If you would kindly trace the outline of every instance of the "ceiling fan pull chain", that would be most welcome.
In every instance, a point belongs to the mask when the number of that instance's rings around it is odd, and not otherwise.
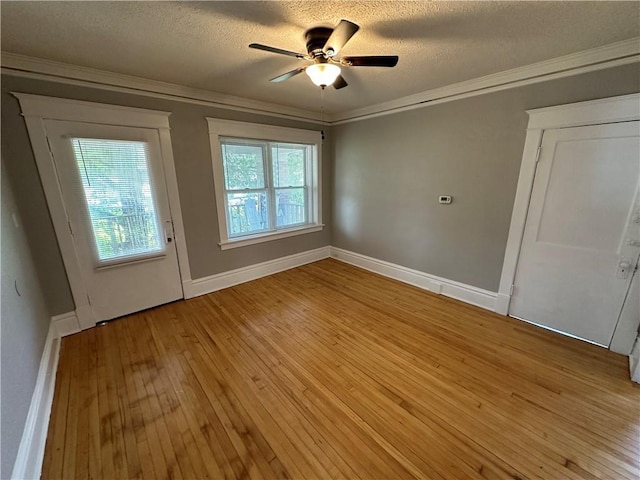
[[[324,95],[325,87],[321,85],[321,100],[320,104],[321,120],[322,129],[321,130],[321,138],[324,142],[325,137],[324,128]]]

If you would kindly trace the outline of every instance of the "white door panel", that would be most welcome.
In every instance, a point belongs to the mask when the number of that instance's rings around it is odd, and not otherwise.
[[[92,308],[98,321],[110,319],[178,299],[183,297],[180,275],[173,237],[171,218],[157,130],[149,129],[46,120],[45,126],[61,189],[77,256]]]
[[[640,225],[634,221],[636,212],[640,213],[638,194],[640,174],[640,139],[638,122],[622,123],[545,131],[527,218],[509,313],[514,316],[553,328],[602,345],[609,345],[632,276],[630,271],[637,263],[640,248],[633,243],[640,240]],[[629,265],[626,273],[618,268],[626,260]]]

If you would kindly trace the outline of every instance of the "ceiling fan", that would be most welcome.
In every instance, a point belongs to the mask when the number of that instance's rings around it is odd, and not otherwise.
[[[311,64],[290,71],[271,79],[270,82],[281,82],[305,71],[313,83],[324,89],[327,85],[332,85],[337,89],[345,88],[348,84],[341,74],[341,67],[393,67],[397,65],[398,56],[348,56],[336,58],[338,53],[358,30],[361,27],[343,18],[334,29],[323,27],[317,27],[307,30],[305,34],[307,54],[303,54],[255,43],[251,43],[248,47],[260,50],[293,57],[310,62]]]

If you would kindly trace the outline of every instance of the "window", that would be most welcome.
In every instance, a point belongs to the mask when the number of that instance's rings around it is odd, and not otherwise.
[[[225,249],[322,230],[319,166],[320,164],[320,132],[214,119],[208,119],[210,133],[221,248]]]
[[[164,241],[160,226],[160,220],[156,211],[151,184],[147,144],[139,141],[81,138],[70,137],[85,200],[99,265],[119,259],[130,259],[157,255],[164,252]]]

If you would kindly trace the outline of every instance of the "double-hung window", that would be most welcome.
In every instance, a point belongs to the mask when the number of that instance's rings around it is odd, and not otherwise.
[[[320,132],[214,119],[208,119],[211,143],[221,248],[225,249],[289,236],[321,230],[320,164],[321,146]]]

